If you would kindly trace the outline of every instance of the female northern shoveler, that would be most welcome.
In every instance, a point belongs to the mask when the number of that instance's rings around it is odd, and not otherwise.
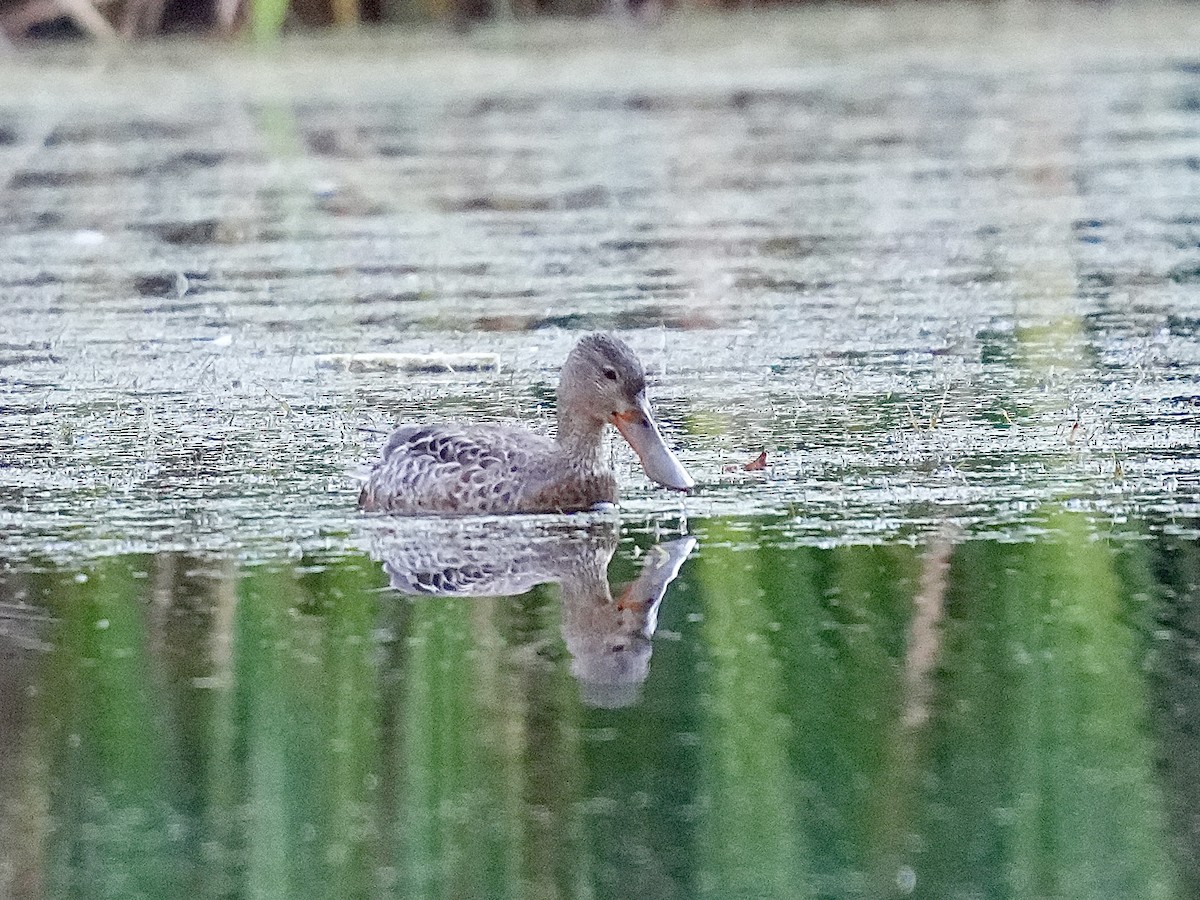
[[[436,425],[401,427],[392,433],[360,494],[360,509],[405,514],[488,514],[580,511],[616,499],[616,479],[603,451],[602,434],[607,424],[614,425],[637,453],[648,477],[669,488],[688,492],[695,484],[661,437],[646,399],[644,370],[631,349],[616,337],[596,333],[581,340],[568,356],[561,373],[557,393],[557,437],[555,441],[523,430],[493,425],[470,426]]]

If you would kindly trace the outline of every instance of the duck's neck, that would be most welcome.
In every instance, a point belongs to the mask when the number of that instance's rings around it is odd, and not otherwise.
[[[603,437],[604,423],[583,417],[571,415],[560,407],[557,426],[557,442],[561,451],[578,465],[594,470],[607,469],[603,456]]]

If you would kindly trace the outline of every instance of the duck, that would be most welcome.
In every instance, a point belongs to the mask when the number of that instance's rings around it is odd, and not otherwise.
[[[553,439],[519,428],[495,424],[441,424],[400,426],[389,435],[360,492],[359,509],[401,515],[480,515],[578,512],[617,502],[616,478],[603,442],[606,428],[613,425],[636,453],[647,476],[664,487],[687,493],[696,483],[663,438],[647,398],[644,368],[629,345],[611,334],[597,333],[584,336],[570,352],[561,370],[556,395],[557,431]]]

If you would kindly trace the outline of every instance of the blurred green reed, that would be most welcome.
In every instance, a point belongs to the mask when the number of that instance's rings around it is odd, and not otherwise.
[[[941,669],[941,713],[931,725],[932,768],[923,788],[926,886],[934,896],[952,896],[963,888],[967,871],[997,886],[1001,896],[1110,897],[1179,897],[1166,834],[1168,825],[1151,736],[1152,700],[1145,670],[1148,635],[1159,612],[1150,600],[1163,594],[1145,580],[1153,557],[1146,543],[1131,544],[1120,550],[1096,538],[1081,517],[1056,512],[1050,519],[1054,539],[1010,546],[976,542],[962,546],[952,560],[947,599],[950,614]]]
[[[253,38],[259,42],[269,41],[278,35],[285,21],[290,4],[290,0],[250,0],[248,8],[250,29]]]

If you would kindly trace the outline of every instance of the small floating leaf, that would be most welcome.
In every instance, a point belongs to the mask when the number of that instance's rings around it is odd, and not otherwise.
[[[749,471],[759,471],[765,469],[767,465],[767,455],[765,451],[762,451],[754,460],[744,465],[744,470]]]
[[[724,467],[723,472],[730,473],[740,471],[757,471],[764,470],[767,465],[767,455],[764,450],[753,460],[741,466],[735,465],[729,465]]]

